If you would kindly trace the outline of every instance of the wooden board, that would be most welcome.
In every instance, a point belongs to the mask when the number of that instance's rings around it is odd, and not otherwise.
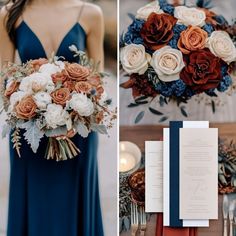
[[[144,145],[145,141],[149,141],[162,140],[163,130],[165,126],[157,125],[156,126],[152,125],[144,125],[140,126],[138,125],[136,126],[124,126],[120,127],[120,141],[130,141],[136,143],[141,149],[144,153]],[[219,219],[214,221],[210,221],[210,228],[198,228],[198,236],[222,236],[223,221],[222,214],[222,196],[219,196]],[[221,138],[225,138],[229,140],[229,141],[234,140],[236,143],[236,123],[223,123],[219,124],[215,123],[210,126],[219,129],[219,135]],[[154,219],[147,223],[147,229],[146,236],[155,236],[156,223]],[[121,233],[121,236],[130,236],[131,232]]]

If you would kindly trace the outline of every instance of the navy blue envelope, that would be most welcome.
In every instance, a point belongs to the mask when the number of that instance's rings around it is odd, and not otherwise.
[[[184,127],[183,126],[183,121],[170,121],[170,147],[169,145],[170,151],[170,193],[170,215],[170,227],[183,227],[183,220],[179,219],[179,129]]]

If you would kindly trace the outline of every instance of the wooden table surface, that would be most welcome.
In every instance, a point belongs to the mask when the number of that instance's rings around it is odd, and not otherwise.
[[[142,126],[124,126],[120,127],[120,141],[130,141],[136,143],[140,147],[143,152],[144,150],[144,145],[145,141],[150,141],[161,140],[163,135],[163,128],[166,126],[156,125],[144,125]],[[198,236],[223,236],[222,230],[223,226],[222,209],[222,197],[220,194],[219,199],[219,219],[210,221],[210,228],[198,228]],[[210,126],[219,129],[219,135],[221,138],[225,138],[230,141],[233,140],[236,142],[236,123],[223,123],[219,124],[215,123]],[[146,236],[155,236],[155,231],[156,225],[155,218],[156,220],[155,214],[147,224],[147,231]],[[121,233],[121,236],[130,236],[131,232]]]

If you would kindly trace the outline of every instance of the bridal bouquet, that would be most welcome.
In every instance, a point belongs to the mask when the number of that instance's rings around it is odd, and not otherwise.
[[[7,119],[3,129],[3,136],[6,136],[11,130],[11,139],[18,154],[20,157],[21,133],[23,133],[24,138],[31,147],[32,151],[36,153],[42,138],[48,136],[48,146],[45,155],[46,159],[64,160],[77,156],[80,151],[70,138],[77,133],[83,137],[87,137],[91,131],[96,131],[103,134],[107,134],[107,128],[112,127],[112,122],[116,117],[116,113],[110,109],[111,98],[110,100],[104,88],[102,80],[103,74],[98,72],[95,65],[91,62],[83,52],[77,50],[75,46],[71,46],[70,49],[75,52],[75,56],[79,57],[79,63],[71,63],[59,60],[60,58],[55,57],[51,60],[44,59],[32,60],[22,65],[12,64],[8,64],[2,73],[3,84],[2,89],[2,93],[5,111],[7,112]]]
[[[211,97],[217,97],[218,92],[225,92],[234,86],[230,74],[234,69],[236,60],[235,35],[235,24],[230,25],[223,16],[216,14],[210,10],[210,1],[198,0],[195,6],[190,6],[175,4],[168,4],[166,0],[159,0],[151,3],[143,7],[138,10],[136,16],[130,15],[133,21],[121,38],[121,44],[120,59],[122,68],[129,75],[129,80],[120,85],[124,88],[132,88],[132,95],[135,101],[128,106],[132,107],[148,103],[158,96],[158,102],[162,105],[172,100],[176,101],[178,106],[182,103],[187,103],[190,98],[196,95],[204,93]],[[148,110],[157,115],[164,115],[150,106]],[[141,112],[136,119],[137,122],[143,117],[144,112]],[[186,110],[180,106],[183,115],[187,116]],[[213,101],[212,106],[215,106]]]

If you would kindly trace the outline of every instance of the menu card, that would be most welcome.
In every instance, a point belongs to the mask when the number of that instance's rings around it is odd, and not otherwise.
[[[163,142],[161,141],[146,141],[145,144],[145,211],[148,212],[163,212]]]
[[[211,128],[209,129],[196,129],[187,128],[183,129],[180,129],[180,183],[180,219],[218,219],[218,129]]]

